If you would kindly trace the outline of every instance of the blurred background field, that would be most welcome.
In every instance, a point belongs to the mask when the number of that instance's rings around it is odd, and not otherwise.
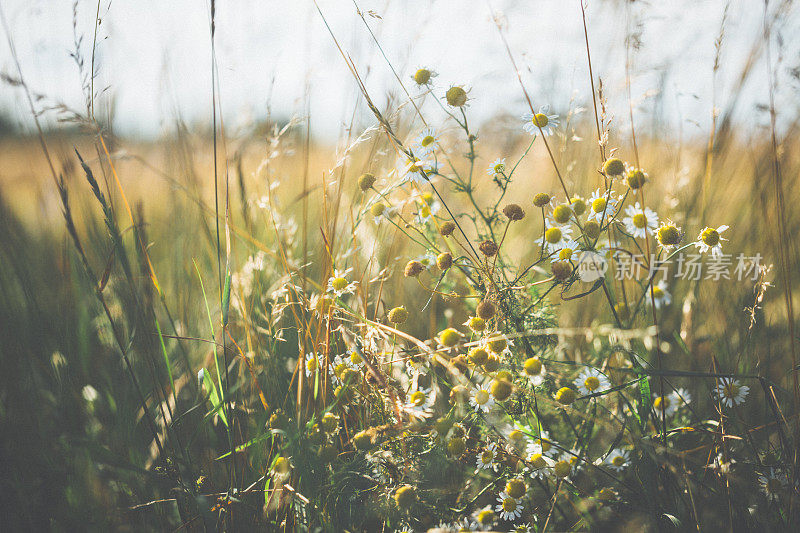
[[[238,443],[253,437],[289,392],[287,365],[297,358],[297,340],[272,344],[278,329],[260,297],[281,287],[285,263],[304,272],[311,285],[328,283],[328,254],[341,254],[360,269],[363,286],[389,269],[380,293],[389,301],[364,304],[371,315],[382,316],[394,301],[422,309],[430,295],[400,275],[405,262],[426,252],[393,229],[357,223],[368,199],[356,182],[363,172],[373,172],[383,184],[391,182],[398,158],[371,116],[315,12],[281,3],[271,18],[257,5],[236,8],[218,2],[219,94],[225,125],[212,137],[208,11],[190,3],[143,16],[132,6],[79,3],[48,15],[41,3],[1,2],[27,83],[45,126],[43,140],[63,181],[88,262],[97,274],[154,412],[166,405],[182,414],[175,430],[205,480],[200,492],[214,494],[227,489],[227,473],[216,459],[229,449],[224,429],[202,406],[196,371],[214,366],[207,305],[219,328],[219,257],[217,225],[226,219],[215,203],[215,162],[220,206],[229,205],[232,271],[241,276],[250,258],[265,253],[269,266],[245,289],[246,277],[234,278],[231,331],[245,357],[229,344],[243,424]],[[726,253],[761,254],[772,268],[762,300],[753,281],[679,282],[671,289],[676,299],[659,317],[666,364],[675,369],[709,371],[713,357],[733,370],[762,376],[778,387],[780,405],[791,406],[791,344],[785,298],[800,299],[798,250],[800,183],[797,10],[792,4],[736,2],[608,2],[588,2],[588,32],[599,59],[593,74],[604,82],[611,120],[609,145],[633,161],[630,114],[634,116],[638,158],[650,176],[646,204],[686,229],[688,242],[705,226],[728,225]],[[0,138],[0,514],[15,530],[163,530],[179,528],[190,511],[167,505],[137,506],[157,499],[180,498],[159,458],[106,317],[64,224],[63,205],[31,120],[9,48],[4,47],[1,66],[9,127]],[[486,8],[475,14],[458,2],[376,3],[360,6],[390,55],[404,83],[423,64],[439,72],[431,95],[415,95],[456,157],[470,147],[432,102],[452,84],[470,84],[468,114],[478,132],[475,195],[481,208],[492,204],[498,194],[485,170],[500,156],[516,162],[531,142],[517,118],[527,109]],[[584,73],[580,8],[565,12],[561,2],[544,2],[536,15],[526,3],[504,2],[512,48],[520,53],[524,80],[561,118],[560,132],[550,141],[569,187],[588,192],[598,187],[597,142],[588,73]],[[365,77],[376,102],[405,139],[423,129],[349,2],[320,2]],[[536,144],[517,171],[506,195],[532,212],[536,192],[561,193],[548,153]],[[555,292],[546,297],[552,325],[567,328],[611,323],[612,317],[598,293],[567,302]],[[471,310],[436,297],[424,313],[413,314],[404,331],[422,340],[467,319]],[[538,258],[541,221],[511,227],[505,245],[510,264],[525,265]],[[76,150],[92,170],[118,224],[133,276],[126,275]],[[95,15],[103,12],[101,31],[95,117],[83,108]],[[240,458],[249,484],[269,470],[270,449]],[[284,25],[296,21],[299,35],[270,58],[278,37],[246,37]],[[773,146],[766,68],[775,72],[777,146]],[[765,19],[779,39],[773,43],[772,64],[767,64],[761,36]],[[712,383],[677,380],[697,398],[708,396]],[[444,190],[443,196],[457,212],[472,208],[464,195]],[[579,360],[591,339],[563,339],[571,356]],[[774,424],[765,402],[752,403],[747,415]],[[626,97],[625,51],[632,55],[632,102]],[[780,165],[785,212],[776,203],[775,157]],[[773,427],[750,429],[775,448],[778,436]],[[729,512],[712,506],[700,510],[706,525]],[[684,42],[677,52],[662,39],[674,27]],[[185,15],[188,34],[170,41],[169,34]],[[145,52],[128,66],[121,57],[136,50],[140,40]],[[270,409],[262,409],[250,377],[261,386]],[[252,521],[238,527],[263,526],[260,500]],[[788,288],[780,276],[782,252],[789,267]],[[788,240],[778,235],[777,217],[783,217]],[[136,75],[142,75],[142,96],[136,97]],[[193,53],[203,57],[202,66],[189,65]],[[164,298],[153,289],[151,267]],[[397,202],[408,216],[414,204]],[[198,72],[186,82],[187,66]],[[109,154],[98,144],[101,131]],[[34,15],[47,22],[35,28]]]

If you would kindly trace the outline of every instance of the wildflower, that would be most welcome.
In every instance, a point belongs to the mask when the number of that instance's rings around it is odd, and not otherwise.
[[[721,240],[722,241],[728,240],[720,236],[722,233],[729,228],[726,224],[715,229],[708,227],[704,228],[698,236],[698,239],[695,245],[698,249],[700,253],[704,253],[710,249],[712,257],[715,258],[722,256]]]
[[[445,96],[446,100],[448,104],[453,107],[462,107],[466,105],[467,99],[467,94],[462,86],[453,86],[448,89]]]
[[[494,523],[495,519],[495,514],[493,510],[488,506],[487,507],[479,511],[475,514],[475,519],[477,523],[481,528],[485,528],[490,526]]]
[[[489,355],[486,349],[482,347],[474,347],[468,352],[468,357],[471,362],[476,365],[482,365],[489,359]]]
[[[615,448],[605,457],[604,464],[610,468],[618,472],[629,466],[630,460],[630,451]]]
[[[588,395],[602,391],[609,388],[610,384],[608,379],[596,369],[592,368],[587,368],[579,374],[578,378],[574,382],[575,386],[580,392],[583,395]]]
[[[541,130],[542,135],[552,135],[554,127],[558,125],[558,115],[548,115],[547,113],[549,109],[548,106],[541,106],[537,113],[526,113],[521,118],[523,121],[523,130],[532,135],[538,134]]]
[[[586,200],[578,196],[576,196],[570,200],[570,206],[576,216],[582,215],[586,210],[588,206],[587,205]]]
[[[505,490],[506,494],[518,500],[525,496],[527,491],[527,487],[523,480],[519,478],[511,478],[506,484]]]
[[[553,450],[548,431],[541,430],[538,437],[533,440],[533,441],[529,446],[527,451],[529,454],[538,453],[546,454],[552,450]]]
[[[490,470],[497,471],[498,466],[495,460],[497,456],[496,451],[496,444],[492,443],[484,449],[481,453],[477,455],[476,462],[476,473],[481,470]]]
[[[437,73],[426,68],[419,68],[412,77],[415,83],[419,86],[424,86],[430,83],[432,78],[437,76]]]
[[[551,200],[551,196],[549,194],[541,192],[542,193],[537,193],[534,197],[533,202],[536,207],[542,208],[548,204],[549,204]]]
[[[544,237],[545,248],[548,253],[555,252],[566,246],[566,243],[570,241],[571,233],[571,228],[567,226],[568,227],[551,226],[545,230]]]
[[[556,401],[563,405],[568,405],[572,403],[576,400],[577,396],[574,390],[569,387],[563,387],[558,390],[555,396]]]
[[[479,244],[479,249],[486,257],[491,257],[497,254],[498,250],[498,246],[494,241],[490,240],[485,240]]]
[[[776,501],[787,486],[785,477],[775,472],[775,468],[770,468],[769,471],[758,475],[758,481],[762,490],[769,501]]]
[[[408,395],[408,400],[402,409],[413,419],[425,419],[430,417],[434,413],[432,408],[435,398],[430,388],[422,388],[416,387],[416,389]]]
[[[396,325],[403,324],[408,318],[409,314],[404,306],[399,306],[391,309],[387,315],[388,320],[392,323]]]
[[[625,171],[625,163],[621,159],[613,157],[615,158],[608,158],[603,165],[603,171],[607,176],[612,177],[621,176]]]
[[[740,404],[744,402],[749,391],[749,387],[745,385],[741,385],[738,381],[732,378],[718,378],[718,380],[715,392],[722,403],[729,407]]]
[[[494,354],[490,354],[486,361],[482,365],[484,370],[487,372],[494,372],[498,370],[500,366],[500,361],[498,357]]]
[[[369,173],[364,173],[359,177],[358,181],[358,185],[361,191],[365,192],[372,188],[376,182],[376,178],[373,174]]]
[[[495,176],[504,173],[506,169],[505,158],[499,158],[494,161],[494,163],[486,169],[486,173],[491,176]]]
[[[648,231],[654,231],[658,226],[658,215],[648,207],[642,208],[637,201],[633,206],[628,206],[625,210],[626,216],[622,221],[627,232],[636,238],[645,238]]]
[[[273,473],[280,476],[286,476],[290,472],[291,468],[291,463],[290,459],[286,457],[281,456],[276,458],[272,468]]]
[[[670,417],[684,404],[686,404],[691,401],[691,396],[685,389],[679,388],[665,396],[658,396],[653,399],[653,408],[659,416],[663,413],[665,417]]]
[[[506,217],[511,221],[518,221],[524,219],[525,213],[521,206],[512,203],[507,205],[503,208],[503,212]]]
[[[341,271],[335,268],[334,273],[329,279],[327,286],[327,291],[333,293],[335,296],[340,297],[345,294],[350,294],[354,292],[357,285],[357,281],[348,282],[346,275],[353,269],[351,268]]]
[[[491,301],[487,300],[482,300],[478,305],[476,309],[476,315],[484,320],[488,320],[494,317],[496,311],[496,307]]]
[[[423,160],[415,156],[406,159],[401,169],[403,174],[407,180],[422,184],[430,180],[428,174],[434,171],[433,164],[429,161]]]
[[[544,380],[545,369],[544,366],[538,357],[531,357],[526,360],[523,367],[526,375],[534,386],[541,384]]]
[[[557,478],[566,478],[571,473],[572,467],[571,463],[567,460],[562,459],[556,462],[553,466],[553,471]]]
[[[447,328],[439,333],[439,336],[438,336],[440,344],[446,347],[451,348],[457,345],[461,340],[462,334],[457,330],[453,328]]]
[[[449,455],[456,458],[461,456],[466,450],[466,442],[464,437],[453,437],[448,441],[447,446],[447,451]]]
[[[635,190],[641,188],[649,179],[648,175],[642,170],[634,167],[630,167],[627,171],[627,182],[630,188]]]
[[[478,388],[471,394],[470,403],[474,408],[476,412],[482,411],[485,413],[489,412],[494,404],[494,400],[491,396],[490,391],[485,388]]]
[[[318,355],[311,353],[305,355],[305,371],[306,377],[310,377],[314,376],[319,367],[320,363]]]
[[[474,316],[468,319],[464,324],[466,326],[472,331],[476,333],[483,332],[486,328],[486,321],[480,317]]]
[[[511,382],[504,379],[496,379],[492,381],[490,389],[492,397],[498,401],[503,401],[509,398],[513,390],[513,386]]]
[[[502,492],[498,497],[498,504],[494,510],[499,513],[501,518],[508,521],[514,520],[520,517],[522,513],[522,503],[516,499],[510,496],[506,492]]]
[[[659,243],[662,247],[668,250],[679,244],[682,239],[682,234],[679,227],[670,221],[664,221],[656,232],[656,236]]]
[[[408,262],[404,270],[404,277],[416,277],[420,275],[425,269],[421,262],[414,260]]]
[[[559,249],[557,254],[552,257],[551,262],[561,261],[570,262],[574,255],[578,250],[579,248],[579,243],[575,241],[570,239],[566,239],[563,243],[562,247]]]
[[[671,295],[668,291],[668,286],[666,280],[662,280],[652,286],[652,303],[649,294],[646,299],[647,305],[655,305],[656,310],[662,307],[670,305],[672,301]]]
[[[440,235],[445,236],[449,236],[453,233],[456,228],[456,224],[451,221],[443,222],[439,228]]]
[[[327,433],[334,433],[338,427],[339,419],[340,418],[333,413],[329,412],[322,416],[321,422],[323,430]]]
[[[573,214],[573,211],[569,205],[564,204],[560,204],[553,208],[552,220],[557,224],[561,225],[568,224]]]
[[[592,240],[597,239],[601,232],[601,228],[600,223],[594,220],[590,220],[585,223],[583,228],[585,236]]]
[[[398,507],[405,510],[409,509],[417,500],[416,490],[410,485],[404,485],[397,489],[394,495],[394,499]]]
[[[444,252],[439,254],[436,259],[436,263],[439,269],[444,270],[448,270],[452,266],[453,262],[452,254],[448,252]]]
[[[503,336],[497,333],[493,333],[495,334],[490,335],[486,343],[489,350],[496,354],[501,354],[508,346],[508,340]]]
[[[437,213],[440,207],[438,203],[430,203],[424,202],[419,208],[416,214],[416,219],[418,223],[422,225],[426,224],[431,221],[433,216]]]
[[[432,153],[439,148],[439,141],[435,129],[428,127],[420,133],[420,135],[415,139],[414,148],[415,153],[419,153],[420,155],[425,156]]]
[[[572,275],[573,269],[572,265],[567,261],[556,261],[551,264],[551,270],[553,277],[556,281],[565,281]]]
[[[547,458],[540,452],[534,452],[529,454],[527,461],[530,464],[529,468],[530,472],[533,476],[541,479],[545,477],[547,471],[547,467],[551,466]]]
[[[608,219],[615,212],[616,200],[611,196],[610,191],[604,192],[598,189],[590,196],[589,203],[591,207],[589,218],[601,223],[603,219]]]

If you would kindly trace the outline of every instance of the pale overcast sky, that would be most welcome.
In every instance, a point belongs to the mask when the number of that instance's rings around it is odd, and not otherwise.
[[[311,86],[311,109],[315,131],[325,137],[335,136],[354,103],[355,85],[311,1],[217,0],[217,48],[222,104],[228,128],[265,116],[267,101],[280,117],[300,112],[305,80]],[[189,122],[210,118],[210,66],[209,1],[192,0],[113,0],[101,0],[102,21],[98,46],[96,87],[106,87],[115,100],[115,129],[128,134],[151,135],[170,127],[176,108]],[[525,104],[484,0],[359,0],[362,11],[373,10],[383,18],[367,18],[392,62],[404,77],[423,64],[440,73],[435,80],[442,93],[450,84],[467,84],[475,101],[470,111],[479,122],[499,112],[524,113]],[[675,122],[682,120],[685,132],[705,133],[692,122],[707,126],[711,108],[711,67],[726,1],[718,0],[640,0],[630,5],[631,26],[642,23],[642,46],[634,57],[634,101],[664,85],[663,112]],[[509,40],[535,100],[563,112],[573,97],[584,106],[590,98],[579,0],[493,0],[492,5],[508,18]],[[34,91],[83,110],[80,75],[69,54],[73,48],[73,0],[1,0],[27,81]],[[628,9],[624,1],[588,0],[587,12],[595,75],[602,76],[613,107],[621,118],[624,112],[624,47]],[[368,88],[379,103],[387,91],[399,89],[356,14],[352,0],[318,0],[342,45],[367,77]],[[732,0],[729,6],[718,86],[717,105],[730,101],[733,84],[762,30],[762,0]],[[766,64],[762,57],[743,95],[741,109],[746,112],[767,101]],[[83,36],[82,52],[90,58],[96,2],[81,0],[77,6],[77,32]],[[782,72],[798,64],[798,17],[792,13],[781,20],[786,53]],[[0,91],[0,106],[27,123],[21,92],[5,86]],[[797,114],[797,91],[786,83],[779,95],[784,113]],[[0,70],[15,74],[5,37],[0,45]]]

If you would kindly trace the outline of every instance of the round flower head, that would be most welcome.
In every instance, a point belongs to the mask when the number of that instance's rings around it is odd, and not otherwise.
[[[562,459],[556,462],[553,466],[553,472],[555,476],[562,479],[568,477],[572,470],[572,465],[570,461]]]
[[[698,236],[698,240],[695,244],[701,254],[710,250],[713,258],[722,257],[722,251],[721,242],[727,240],[720,235],[729,228],[726,224],[715,229],[708,227],[704,228]]]
[[[660,246],[669,251],[681,242],[683,235],[680,228],[669,220],[662,223],[655,233]]]
[[[407,397],[406,403],[403,407],[403,411],[407,413],[411,419],[424,419],[432,416],[435,397],[430,388],[424,388],[416,387]]]
[[[484,320],[488,320],[494,317],[496,312],[496,306],[489,300],[483,300],[476,306],[476,315]]]
[[[607,176],[611,177],[615,177],[623,175],[626,169],[625,164],[621,159],[613,157],[615,158],[610,158],[604,162],[603,167],[603,171]]]
[[[439,228],[439,234],[445,237],[452,235],[456,228],[455,223],[451,221],[444,221]]]
[[[666,396],[656,396],[653,400],[653,408],[659,418],[662,414],[666,417],[671,417],[677,410],[679,404],[673,401],[671,394]]]
[[[787,482],[786,476],[780,475],[774,468],[770,468],[767,472],[758,475],[758,480],[762,491],[769,501],[773,502],[779,499],[780,496],[789,484]]]
[[[648,306],[654,304],[656,309],[659,309],[672,303],[672,297],[668,290],[668,284],[664,279],[652,286],[652,300],[648,290],[645,299]]]
[[[513,391],[513,386],[511,382],[504,379],[496,379],[491,382],[490,391],[495,400],[500,401],[504,401],[510,397]]]
[[[556,252],[565,247],[568,242],[570,242],[571,234],[572,229],[568,226],[557,226],[555,225],[546,229],[544,235],[544,243],[546,252],[551,253]]]
[[[454,437],[449,439],[447,443],[447,450],[448,454],[455,458],[459,457],[465,453],[466,449],[466,442],[464,437]]]
[[[414,152],[422,156],[425,156],[432,153],[439,148],[439,139],[434,128],[428,127],[421,132],[414,142]]]
[[[547,475],[547,468],[552,466],[552,460],[543,455],[541,452],[529,453],[527,460],[529,473],[534,477],[542,479]]]
[[[553,277],[553,279],[559,282],[567,280],[573,273],[573,268],[571,263],[567,261],[556,261],[551,263],[551,270]]]
[[[642,208],[638,202],[635,205],[626,207],[625,212],[627,216],[622,221],[625,227],[626,232],[637,238],[645,238],[648,231],[653,232],[658,226],[658,215],[648,207]]]
[[[482,530],[491,526],[494,522],[496,518],[495,512],[490,508],[492,507],[488,506],[480,511],[477,511],[474,515],[477,526]],[[467,529],[467,531],[471,531],[471,529]]]
[[[575,215],[579,216],[583,215],[586,211],[588,207],[587,203],[585,199],[577,196],[570,200],[570,206]]]
[[[445,97],[448,104],[453,107],[462,107],[466,105],[467,99],[467,94],[463,87],[459,86],[453,86],[447,90]]]
[[[523,364],[524,372],[534,386],[541,384],[544,381],[545,369],[544,365],[538,357],[530,357]]]
[[[401,172],[405,177],[406,180],[422,184],[430,180],[429,173],[436,171],[433,165],[430,161],[419,159],[421,158],[415,156],[411,158],[406,158],[404,162],[401,163]]]
[[[461,340],[462,334],[457,330],[453,328],[447,328],[439,333],[438,339],[440,344],[446,347],[451,348],[457,345]]]
[[[521,118],[523,122],[523,130],[532,135],[541,134],[546,136],[551,135],[558,124],[558,116],[547,114],[549,110],[548,106],[543,106],[535,113],[525,113]]]
[[[475,316],[471,316],[463,325],[467,326],[472,332],[476,333],[480,333],[486,329],[486,321],[482,318]]]
[[[594,220],[590,220],[585,223],[583,228],[585,236],[592,240],[597,239],[600,235],[602,229],[600,223]]]
[[[407,510],[417,501],[417,497],[415,489],[410,485],[404,485],[397,489],[394,495],[394,499],[397,505],[400,509]]]
[[[505,488],[505,492],[510,496],[518,500],[524,497],[527,491],[527,486],[524,481],[520,478],[512,478],[507,481]]]
[[[495,354],[500,354],[507,348],[509,343],[506,337],[496,332],[488,336],[488,340],[486,341],[486,345],[489,350]]]
[[[479,244],[479,249],[486,257],[491,257],[497,254],[498,250],[498,246],[494,241],[490,240],[485,240]]]
[[[508,521],[513,521],[521,516],[523,506],[521,501],[512,497],[505,492],[503,492],[497,497],[498,504],[494,510],[499,513],[502,519]]]
[[[404,270],[404,277],[416,277],[420,275],[425,269],[424,265],[419,261],[413,260],[408,262]]]
[[[352,268],[342,271],[335,269],[333,275],[329,278],[327,288],[328,292],[332,293],[339,298],[345,294],[350,294],[355,291],[357,284],[355,281],[349,282],[346,277],[349,272],[352,271]]]
[[[468,358],[473,364],[478,365],[482,365],[489,359],[489,355],[486,349],[482,347],[478,346],[471,349],[468,354]]]
[[[448,252],[444,252],[439,254],[436,259],[436,263],[438,268],[443,271],[448,270],[452,266],[453,262],[452,254]]]
[[[511,203],[506,205],[503,209],[504,215],[511,221],[518,221],[524,219],[525,213],[520,205]]]
[[[485,170],[488,175],[493,177],[499,175],[504,174],[506,170],[505,158],[498,158]]]
[[[388,320],[393,324],[398,325],[406,322],[409,316],[409,313],[404,306],[399,306],[391,309],[387,315]]]
[[[562,261],[566,262],[570,262],[576,255],[579,251],[579,243],[570,239],[566,239],[563,243],[561,247],[558,252],[551,257],[551,262]]]
[[[365,192],[372,188],[376,181],[376,177],[370,173],[364,173],[359,177],[358,181],[358,185],[361,191]]]
[[[626,450],[615,448],[605,457],[604,463],[607,467],[619,472],[626,468],[630,463],[630,452]]]
[[[542,193],[538,193],[534,196],[533,203],[536,207],[542,208],[549,204],[551,200],[551,196],[549,194],[541,192]]]
[[[485,448],[482,452],[478,453],[476,460],[476,473],[481,470],[491,470],[496,471],[498,467],[496,460],[497,455],[496,450],[496,444],[492,443]]]
[[[575,386],[581,394],[585,396],[603,391],[610,387],[610,382],[604,375],[594,368],[585,368],[579,375],[574,382]]]
[[[570,205],[564,204],[557,205],[553,208],[552,221],[556,224],[563,225],[569,223],[573,215],[573,211]]]
[[[627,171],[627,182],[630,188],[635,190],[640,188],[644,186],[649,179],[648,175],[641,169],[630,167]]]
[[[600,222],[609,220],[615,213],[616,199],[614,199],[610,192],[601,191],[601,189],[597,189],[591,196],[589,200],[590,211],[589,215],[589,219],[593,219]]]
[[[432,78],[438,76],[435,72],[429,69],[425,68],[420,68],[413,74],[412,78],[417,85],[422,86],[428,85],[432,80]]]
[[[377,218],[383,215],[386,209],[386,205],[382,202],[375,202],[370,208],[370,213],[373,217]]]
[[[715,392],[722,403],[729,407],[740,404],[744,402],[749,391],[749,387],[745,385],[741,385],[738,381],[732,378],[718,378],[718,380]]]
[[[559,403],[563,405],[568,405],[572,403],[576,400],[577,396],[574,390],[569,387],[563,387],[558,390],[555,396],[555,400]]]
[[[484,387],[480,387],[475,389],[470,396],[470,405],[474,408],[476,412],[481,412],[488,413],[495,404],[489,389]]]

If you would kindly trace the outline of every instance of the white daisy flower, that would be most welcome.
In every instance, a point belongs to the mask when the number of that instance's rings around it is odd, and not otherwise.
[[[529,442],[527,435],[529,428],[526,428],[517,423],[512,426],[508,426],[501,431],[507,440],[508,449],[513,453],[521,453],[527,449]]]
[[[730,227],[726,225],[722,225],[715,229],[710,227],[704,228],[698,236],[698,240],[695,244],[701,254],[711,249],[711,254],[713,258],[721,257],[722,252],[721,242],[727,240],[720,235]]]
[[[741,385],[737,380],[730,378],[718,378],[717,385],[715,391],[721,402],[730,407],[744,402],[749,391],[749,387],[745,385]]]
[[[646,207],[643,209],[637,201],[633,206],[627,206],[625,210],[626,216],[622,221],[625,227],[626,232],[637,238],[645,238],[648,231],[652,232],[657,229],[659,221],[658,216],[654,211]]]
[[[428,127],[421,132],[414,141],[414,147],[413,149],[414,153],[424,157],[432,153],[439,148],[439,138],[434,128]]]
[[[606,466],[618,472],[621,471],[630,465],[630,452],[619,448],[615,448],[605,457],[604,463]]]
[[[539,452],[528,453],[526,464],[526,471],[533,477],[541,479],[545,478],[549,472],[549,470],[553,465],[554,461],[539,451]]]
[[[669,417],[676,413],[682,406],[687,405],[691,400],[691,396],[689,392],[682,388],[678,388],[664,397],[656,396],[653,401],[653,407],[657,415],[660,417],[663,410],[663,412],[665,417]]]
[[[552,255],[551,262],[564,261],[569,261],[573,259],[580,250],[578,242],[571,239],[565,239],[558,252],[559,253]],[[562,232],[564,228],[561,228]]]
[[[521,516],[523,506],[522,501],[516,499],[510,496],[504,491],[497,497],[498,504],[494,510],[499,513],[501,518],[507,521],[513,521]]]
[[[676,404],[680,407],[684,405],[688,405],[692,401],[691,394],[685,389],[679,387],[669,394]]]
[[[774,468],[770,468],[767,472],[758,475],[758,481],[762,490],[769,501],[775,501],[779,498],[780,494],[784,491],[788,484],[785,477],[776,472]]]
[[[610,191],[602,191],[598,188],[591,196],[589,200],[589,219],[593,219],[598,222],[607,221],[614,215],[617,201],[613,196]]]
[[[669,305],[672,303],[672,297],[668,290],[668,284],[664,279],[652,286],[652,302],[650,296],[650,291],[648,290],[645,298],[647,306],[653,305],[654,303],[656,310]]]
[[[501,174],[503,174],[506,170],[505,158],[497,158],[491,166],[486,169],[486,173],[491,176],[495,176]]]
[[[329,278],[327,286],[327,291],[338,297],[340,297],[345,294],[352,294],[355,290],[357,285],[357,281],[348,282],[346,275],[352,271],[352,267],[342,271],[335,268],[333,275]]]
[[[497,456],[495,443],[491,443],[480,453],[476,457],[476,468],[475,472],[476,474],[481,470],[489,470],[496,471],[498,467],[496,460]]]
[[[532,442],[527,446],[527,453],[530,455],[538,453],[548,456],[556,453],[557,450],[553,448],[552,441],[547,431],[542,430],[538,437],[534,437]]]
[[[604,391],[610,387],[610,383],[607,377],[597,370],[593,368],[585,368],[574,381],[575,386],[581,394],[584,396]]]
[[[309,353],[305,355],[305,373],[308,378],[313,377],[322,363],[322,355],[318,354]]]
[[[572,229],[568,226],[559,226],[554,224],[546,229],[543,237],[546,251],[550,253],[556,252],[567,246],[567,242],[575,242],[570,240]]]
[[[494,405],[494,401],[487,387],[479,387],[472,392],[470,396],[470,403],[474,408],[476,412],[484,411],[484,413],[488,413]]]
[[[402,409],[412,418],[421,420],[432,416],[433,412],[432,408],[435,398],[431,388],[417,388],[408,395],[406,403]]]
[[[427,182],[425,175],[430,176],[430,173],[434,171],[434,164],[430,161],[421,159],[417,157],[410,159],[406,157],[404,160],[402,160],[399,166],[400,173],[404,176],[406,181],[411,181],[419,184],[423,184]]]
[[[569,452],[565,451],[562,453],[560,459],[569,463],[571,467],[571,472],[576,472],[580,470],[584,464],[584,461],[581,460],[579,451],[573,448]]]
[[[536,114],[530,113],[525,113],[521,118],[523,121],[523,130],[532,135],[536,135],[541,131],[542,135],[548,136],[552,134],[556,126],[558,126],[558,115],[548,115],[549,106],[541,106]]]
[[[538,357],[534,357],[525,361],[524,368],[524,372],[531,384],[535,387],[541,385],[544,381],[546,373],[545,365],[542,362]]]
[[[433,202],[429,204],[424,202],[419,206],[416,216],[416,219],[419,224],[426,224],[431,221],[434,215],[439,212],[440,206],[439,202]]]
[[[432,79],[438,76],[438,73],[431,69],[424,66],[417,69],[411,77],[417,86],[422,87],[427,87],[432,83]]]

